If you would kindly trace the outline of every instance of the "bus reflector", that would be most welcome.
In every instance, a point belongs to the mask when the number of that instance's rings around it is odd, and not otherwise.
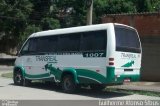
[[[109,58],[109,61],[114,61],[114,58]]]
[[[109,58],[109,65],[114,65],[114,58]]]
[[[96,72],[100,72],[100,70],[96,70]]]
[[[114,65],[114,62],[109,62],[109,65]]]

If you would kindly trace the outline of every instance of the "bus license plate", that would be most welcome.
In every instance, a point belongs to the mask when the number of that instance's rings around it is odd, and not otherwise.
[[[124,71],[133,71],[133,69],[124,69]]]
[[[130,79],[126,78],[128,79],[124,79],[124,81],[125,83],[130,82]]]

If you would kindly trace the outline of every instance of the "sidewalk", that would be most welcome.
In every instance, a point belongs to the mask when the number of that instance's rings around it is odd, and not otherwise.
[[[160,82],[128,82],[130,83],[126,83],[123,85],[110,86],[107,88],[113,88],[125,90],[131,90],[144,91],[148,91],[160,93]]]
[[[2,65],[0,65],[0,72],[6,72],[7,71],[8,72],[13,70],[14,66]]]
[[[3,53],[0,53],[0,58],[3,59],[7,59],[10,58],[8,59],[15,58],[18,56],[14,56]]]

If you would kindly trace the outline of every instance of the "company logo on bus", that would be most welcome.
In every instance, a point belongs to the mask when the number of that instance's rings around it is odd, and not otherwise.
[[[134,54],[125,53],[121,53],[121,57],[124,58],[136,58],[136,55]]]
[[[56,56],[36,56],[36,61],[43,61],[50,62],[57,63],[57,61]]]

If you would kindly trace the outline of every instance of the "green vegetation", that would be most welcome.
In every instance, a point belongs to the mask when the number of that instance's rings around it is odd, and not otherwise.
[[[8,53],[12,50],[18,49],[17,48],[17,46],[21,44],[31,33],[39,31],[52,29],[70,27],[78,26],[87,24],[86,23],[86,16],[87,8],[86,1],[88,0],[0,0],[0,27],[1,25],[0,32],[0,52],[4,52]],[[93,22],[94,24],[101,23],[101,17],[106,14],[134,13],[139,12],[153,12],[160,11],[160,1],[158,0],[93,0],[94,1],[93,18]]]
[[[5,73],[0,76],[8,78],[13,78],[13,73],[11,72],[7,73]]]
[[[122,93],[133,94],[145,95],[150,96],[160,97],[160,93],[155,92],[151,91],[147,91],[137,90],[129,90],[125,89],[127,90],[123,89],[110,88],[106,88],[105,91],[114,92]]]

